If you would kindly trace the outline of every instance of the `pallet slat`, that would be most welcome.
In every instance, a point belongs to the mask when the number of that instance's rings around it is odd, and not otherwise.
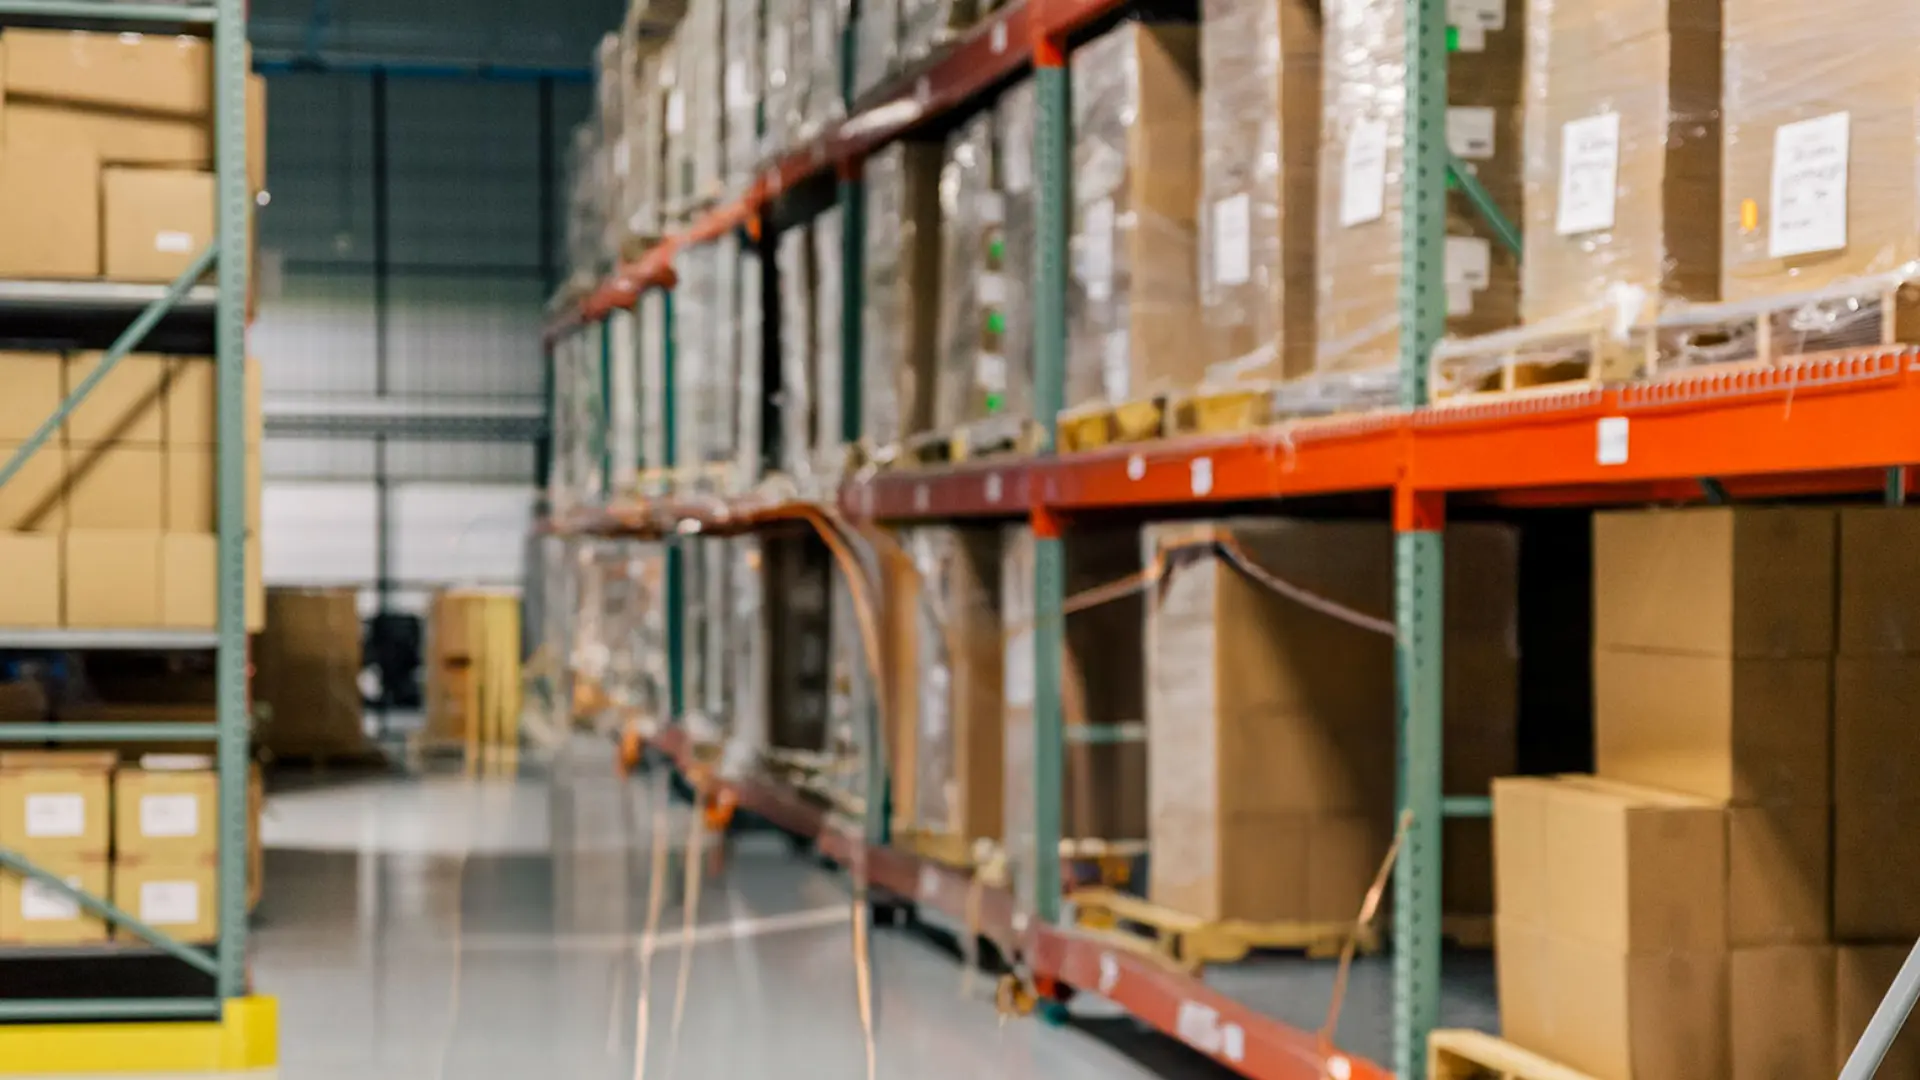
[[[1429,1080],[1594,1080],[1594,1078],[1552,1061],[1484,1032],[1458,1029],[1445,1029],[1432,1032],[1429,1038]]]

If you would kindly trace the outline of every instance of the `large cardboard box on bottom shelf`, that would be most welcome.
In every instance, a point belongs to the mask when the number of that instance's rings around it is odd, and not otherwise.
[[[215,230],[215,180],[213,174],[203,171],[111,167],[103,170],[103,267],[106,277],[119,281],[169,283],[187,269],[212,240]]]
[[[101,275],[100,162],[89,146],[59,143],[35,144],[10,141],[0,159],[0,235],[8,239],[0,248],[0,277],[34,279],[88,279]]]
[[[111,831],[109,775],[116,758],[110,753],[87,751],[11,751],[0,754],[0,845],[28,856],[104,857],[109,849]]]
[[[254,642],[254,697],[269,706],[272,713],[257,735],[263,747],[278,757],[346,756],[366,749],[361,696],[357,682],[362,660],[362,628],[355,589],[274,589],[268,591],[266,629]]]
[[[115,905],[149,925],[187,943],[206,943],[218,937],[218,904],[217,867],[212,856],[198,861],[171,862],[159,860],[115,858],[112,879],[112,897]],[[142,940],[124,927],[116,935],[122,941]]]
[[[0,873],[0,945],[55,945],[105,942],[109,936],[105,920],[85,911],[74,899],[39,881],[11,873]],[[97,897],[109,894],[109,863],[105,855],[85,857],[61,857],[35,861],[38,865],[69,885]]]
[[[51,533],[0,533],[0,625],[12,628],[53,628],[61,625],[61,545],[59,536]]]
[[[1824,944],[1734,950],[1730,955],[1728,975],[1730,1015],[1729,1034],[1731,1080],[1770,1080],[1774,1078],[1821,1076],[1829,1072],[1835,1036],[1835,949]]]
[[[114,829],[116,858],[162,862],[194,862],[214,856],[218,842],[218,778],[214,772],[203,768],[177,770],[122,766],[114,775]]]

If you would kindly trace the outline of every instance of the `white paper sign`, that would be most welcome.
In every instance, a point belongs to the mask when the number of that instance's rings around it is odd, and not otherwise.
[[[69,793],[28,794],[25,807],[25,833],[28,838],[69,838],[83,835],[85,827],[85,797],[79,794]]]
[[[152,838],[179,838],[196,836],[199,832],[199,800],[192,795],[174,794],[150,794],[140,798],[139,815],[141,835]]]
[[[1382,218],[1384,211],[1386,175],[1387,131],[1385,122],[1380,120],[1364,120],[1355,123],[1350,131],[1343,164],[1340,221],[1342,227],[1349,227]]]
[[[1251,263],[1250,241],[1251,225],[1250,198],[1245,192],[1216,201],[1213,210],[1213,273],[1216,284],[1226,285],[1243,283],[1250,279]]]
[[[1490,283],[1491,243],[1485,238],[1448,236],[1445,242],[1445,257],[1444,280],[1449,286],[1460,285],[1472,290],[1484,290]]]
[[[193,238],[190,233],[172,230],[162,230],[155,233],[154,246],[156,251],[164,253],[189,253],[193,247]]]
[[[199,920],[199,887],[195,881],[151,881],[140,885],[138,919],[157,927],[169,925],[191,925]]]
[[[1447,110],[1447,138],[1450,151],[1462,160],[1489,160],[1496,153],[1496,111],[1490,107],[1452,107]]]
[[[20,914],[24,921],[36,922],[73,920],[80,916],[81,911],[78,903],[67,895],[35,879],[27,879],[22,882]],[[76,889],[81,888],[81,879],[76,876],[64,879],[67,884]]]
[[[1619,152],[1619,113],[1606,113],[1569,122],[1563,127],[1562,159],[1556,232],[1561,235],[1572,235],[1611,228],[1614,224]]]
[[[1780,126],[1775,133],[1771,187],[1769,256],[1777,258],[1845,248],[1847,240],[1850,114],[1842,112]]]

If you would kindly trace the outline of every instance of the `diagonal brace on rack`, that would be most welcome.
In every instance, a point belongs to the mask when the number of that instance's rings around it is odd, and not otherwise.
[[[1474,173],[1456,155],[1448,153],[1448,182],[1463,193],[1479,215],[1488,223],[1504,247],[1517,257],[1522,255],[1522,233],[1503,213]]]
[[[8,849],[0,848],[0,869],[9,870],[49,887],[93,914],[117,923],[170,956],[210,976],[218,976],[218,966],[215,960],[131,915],[110,902],[70,885],[63,879],[39,867],[18,853]]]
[[[36,452],[47,442],[72,413],[111,372],[124,357],[136,349],[167,312],[179,303],[212,266],[217,256],[218,244],[210,244],[170,285],[164,294],[148,305],[127,329],[120,334],[95,368],[72,392],[46,421],[20,446],[0,469],[0,487],[4,487]]]

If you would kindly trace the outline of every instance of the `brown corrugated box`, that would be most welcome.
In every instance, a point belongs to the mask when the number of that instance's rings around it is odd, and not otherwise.
[[[7,50],[6,91],[9,97],[61,100],[171,116],[203,117],[209,114],[213,98],[210,42],[206,38],[167,34],[113,33],[58,29],[9,28],[4,35]]]
[[[253,653],[256,670],[253,686],[255,698],[271,707],[270,717],[257,734],[262,744],[277,756],[349,755],[366,749],[367,743],[362,724],[362,702],[356,679],[360,670],[362,628],[355,589],[305,590],[276,588],[268,592],[266,629],[255,641]]]
[[[1193,26],[1128,22],[1076,49],[1072,62],[1073,196],[1068,308],[1067,407],[1122,402],[1200,385],[1209,353],[1196,345],[1199,328],[1196,266],[1201,169],[1198,36]]]
[[[96,629],[151,628],[160,625],[161,591],[161,534],[156,531],[112,530],[70,530],[63,535],[65,571],[63,601],[67,626]]]
[[[1720,13],[1718,0],[1616,0],[1595,4],[1569,0],[1532,0],[1526,107],[1527,155],[1523,313],[1527,323],[1586,313],[1598,320],[1622,311],[1631,318],[1650,310],[1637,303],[1673,296],[1696,301],[1718,299],[1719,229],[1714,225],[1720,196]],[[1618,117],[1609,155],[1605,132],[1587,144],[1601,148],[1579,159],[1595,166],[1563,177],[1568,124],[1589,135],[1604,114]],[[1592,178],[1597,195],[1562,211],[1562,183]],[[1604,188],[1608,161],[1615,167],[1610,200]]]
[[[12,628],[48,628],[61,626],[61,545],[59,536],[49,533],[0,533],[0,625]]]
[[[49,439],[26,460],[19,471],[4,485],[0,485],[0,528],[8,531],[46,533],[57,532],[66,526],[65,482],[66,478],[66,451],[57,439]],[[8,457],[19,448],[16,444],[0,443],[0,457]]]
[[[56,352],[22,352],[0,351],[0,386],[6,387],[6,394],[0,394],[0,442],[25,442],[54,413],[64,398],[63,357]]]
[[[1821,944],[1735,950],[1729,955],[1731,1080],[1782,1080],[1789,1077],[1821,1077],[1831,1070],[1836,1019],[1836,949]]]
[[[113,866],[112,899],[117,906],[159,930],[187,943],[211,942],[218,936],[217,877],[213,858],[195,862],[171,862],[141,859],[116,859]],[[123,928],[116,935],[120,941],[139,941],[138,936]]]
[[[866,306],[863,311],[862,429],[869,440],[883,447],[928,430],[932,425],[935,358],[939,343],[941,232],[940,183],[942,148],[940,143],[898,143],[876,152],[866,163],[867,220]]]
[[[28,856],[105,857],[110,844],[109,775],[116,757],[112,753],[88,751],[11,751],[0,754],[0,845]]]
[[[114,813],[114,846],[116,861],[193,862],[212,858],[218,847],[218,776],[209,769],[164,769],[124,766],[116,770],[113,781]]]
[[[215,178],[211,172],[185,170],[108,167],[102,173],[103,217],[103,267],[106,277],[119,281],[164,283],[172,281],[188,268],[215,237]]]
[[[159,355],[131,354],[123,357],[67,417],[64,434],[69,443],[79,445],[110,443],[159,447],[165,438],[167,360]],[[76,389],[95,371],[105,354],[96,352],[70,354],[67,361],[66,386]]]
[[[66,510],[68,527],[77,530],[135,530],[159,532],[165,519],[165,454],[159,446],[114,444],[71,447],[67,454]]]
[[[1836,651],[1843,656],[1920,654],[1920,576],[1912,573],[1912,554],[1920,548],[1920,514],[1904,507],[1855,507],[1839,509],[1839,567]]]
[[[120,107],[67,100],[16,96],[0,112],[0,148],[11,141],[40,144],[56,141],[92,147],[101,165],[132,165],[207,170],[215,168],[215,148],[211,124],[205,116],[170,116]],[[257,192],[266,186],[266,88],[264,76],[248,75],[246,97],[246,137],[247,171],[251,188]]]
[[[1835,1033],[1833,1057],[1822,1072],[1831,1073],[1841,1070],[1912,948],[1906,943],[1880,946],[1840,946],[1835,950],[1836,986],[1834,997]],[[1920,1077],[1920,1025],[1905,1025],[1880,1064],[1877,1080],[1915,1080]]]
[[[0,943],[18,945],[50,945],[89,944],[108,940],[106,920],[87,912],[73,899],[35,880],[11,873],[0,875]],[[41,868],[58,877],[67,884],[95,896],[108,895],[109,864],[104,855],[87,858],[59,857],[35,861]]]
[[[954,742],[954,776],[956,832],[970,838],[1000,839],[1003,835],[1003,684],[1004,632],[999,610],[1000,528],[996,527],[958,529],[958,549],[950,570],[953,595],[962,598],[955,606],[950,630],[953,712],[958,730]]]
[[[0,275],[11,278],[86,279],[101,275],[101,213],[99,160],[90,148],[82,144],[9,142],[0,154],[0,234],[8,238],[0,248]]]
[[[209,533],[169,533],[162,536],[161,593],[161,626],[179,629],[213,629],[217,622],[217,538]]]

